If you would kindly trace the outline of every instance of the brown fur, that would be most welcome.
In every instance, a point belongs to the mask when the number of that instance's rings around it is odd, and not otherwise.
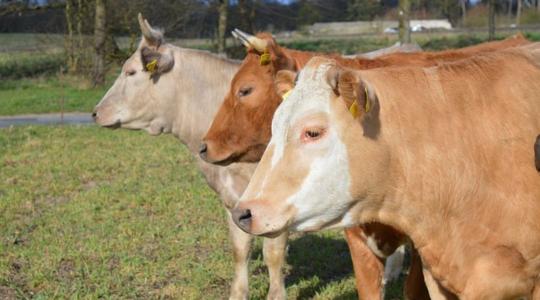
[[[309,59],[319,53],[315,53],[296,51],[280,47],[270,35],[262,33],[257,36],[270,42],[268,48],[273,63],[263,66],[259,64],[260,54],[253,49],[249,49],[241,67],[231,83],[231,87],[211,126],[204,139],[208,146],[208,158],[210,162],[230,163],[236,161],[258,161],[262,155],[271,136],[271,122],[274,112],[282,101],[281,97],[287,90],[287,84],[283,88],[279,80],[274,87],[274,79],[279,70],[299,71]],[[397,65],[434,65],[444,61],[455,60],[470,56],[478,52],[495,50],[528,43],[521,35],[504,41],[487,43],[463,49],[429,53],[395,53],[384,56],[379,59],[345,59],[335,55],[331,56],[342,64],[359,69],[367,69]],[[361,254],[370,252],[364,242],[360,240],[354,242],[355,234],[347,230],[346,234],[355,266],[355,273],[360,296],[369,294],[373,295],[371,291],[376,290],[380,291],[380,281],[366,279],[358,265],[376,265],[378,259],[371,252],[371,257]],[[417,299],[421,299],[425,294],[425,288],[421,281],[408,280],[409,291],[418,293]],[[246,84],[256,87],[252,94],[242,99],[238,98],[238,91]],[[290,80],[293,73],[282,74],[285,83]],[[380,279],[382,275],[378,273],[373,273],[373,277]],[[381,240],[392,240],[392,235],[381,238]],[[355,258],[368,258],[359,261]]]
[[[354,195],[365,194],[367,188],[372,197],[363,199],[356,208],[359,222],[379,221],[400,229],[410,237],[418,248],[425,265],[438,282],[463,299],[512,299],[530,296],[538,285],[540,248],[540,179],[530,161],[532,151],[530,142],[540,130],[540,83],[535,79],[540,77],[540,43],[529,46],[483,55],[458,63],[444,65],[437,68],[397,68],[358,72],[359,82],[369,82],[381,103],[382,134],[377,141],[359,144],[357,133],[363,131],[357,123],[357,130],[351,130],[351,124],[343,124],[347,130],[343,140],[349,149]],[[368,174],[384,174],[384,178],[366,178],[366,161],[374,162]],[[336,113],[347,114],[339,106],[336,102]],[[378,169],[382,164],[386,169],[383,173]],[[388,151],[387,159],[380,155]]]

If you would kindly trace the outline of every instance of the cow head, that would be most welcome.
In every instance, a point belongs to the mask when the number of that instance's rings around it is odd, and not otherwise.
[[[233,78],[228,92],[211,126],[204,139],[201,148],[201,157],[209,162],[219,164],[228,164],[235,161],[254,162],[259,160],[271,136],[271,121],[274,112],[282,100],[274,86],[274,78],[277,71],[287,69],[296,70],[295,60],[290,57],[276,42],[270,34],[262,33],[254,37],[237,30],[232,33],[242,40],[247,49],[247,54],[240,68]]]
[[[318,230],[326,227],[354,225],[353,219],[346,215],[364,199],[379,196],[379,189],[383,184],[389,159],[387,148],[379,137],[379,104],[376,92],[354,72],[337,67],[335,61],[320,57],[312,58],[300,73],[296,87],[276,112],[273,119],[271,140],[241,200],[232,211],[233,218],[237,225],[248,233],[260,235],[273,235],[289,228],[302,231]]]
[[[171,76],[167,76],[174,67],[174,58],[170,45],[164,44],[162,32],[151,27],[147,21],[139,13],[138,18],[143,37],[138,48],[124,64],[120,74],[113,85],[95,108],[93,114],[96,123],[104,127],[115,128],[119,127],[133,129],[144,129],[154,135],[170,131],[168,124],[164,118],[171,114],[166,111],[171,108],[160,104],[174,96],[174,90],[169,87],[173,86]]]

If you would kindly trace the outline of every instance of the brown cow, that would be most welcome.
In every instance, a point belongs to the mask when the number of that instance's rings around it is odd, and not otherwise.
[[[258,161],[270,138],[270,125],[273,114],[281,102],[281,95],[288,89],[280,90],[281,85],[279,79],[274,87],[273,80],[279,70],[298,70],[316,53],[302,52],[280,47],[270,35],[262,33],[255,37],[243,37],[246,43],[251,41],[246,58],[231,83],[231,87],[204,140],[201,156],[208,161],[220,164],[228,164],[235,161]],[[382,259],[390,254],[405,240],[403,236],[391,228],[380,224],[372,223],[364,226],[346,230],[346,236],[351,252],[359,296],[365,299],[381,298],[381,279],[383,270]],[[378,59],[344,59],[338,56],[332,56],[339,62],[360,69],[365,69],[407,64],[426,65],[436,64],[448,60],[456,60],[484,51],[491,51],[528,43],[521,34],[503,41],[487,43],[458,50],[438,52],[389,54]],[[407,280],[406,291],[408,298],[416,299],[425,298],[425,289],[419,286],[422,276],[413,271],[418,270],[419,261],[413,260],[413,266]],[[267,64],[261,64],[261,52],[270,54],[271,62]],[[282,73],[284,81],[290,81],[292,74]],[[374,256],[373,251],[379,254]]]
[[[540,178],[529,160],[534,153],[530,143],[540,130],[540,43],[497,52],[480,54],[469,59],[430,68],[414,67],[391,68],[363,71],[345,70],[328,58],[313,58],[300,73],[297,85],[273,118],[271,142],[238,205],[232,212],[235,222],[249,233],[262,235],[275,234],[285,230],[309,231],[347,226],[374,221],[392,226],[409,236],[421,255],[430,292],[451,292],[461,299],[540,299]]]

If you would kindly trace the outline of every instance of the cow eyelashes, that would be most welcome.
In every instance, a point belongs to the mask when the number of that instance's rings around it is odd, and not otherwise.
[[[136,71],[134,70],[129,70],[125,72],[127,76],[132,76],[136,74]]]
[[[244,97],[250,94],[251,94],[251,93],[253,89],[252,87],[247,87],[245,88],[241,88],[238,93],[239,98],[240,97]]]
[[[325,130],[322,128],[307,128],[309,129],[304,129],[301,136],[301,140],[304,142],[312,142],[317,140],[323,137]]]

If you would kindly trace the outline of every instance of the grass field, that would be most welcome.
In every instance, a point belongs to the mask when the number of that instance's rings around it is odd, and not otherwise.
[[[67,112],[90,112],[99,101],[113,81],[117,74],[111,73],[108,78],[107,83],[104,87],[93,88],[89,80],[80,77],[64,76],[42,76],[35,78],[28,78],[16,80],[8,80],[0,81],[0,115],[9,115],[39,113],[59,112],[63,110]]]
[[[120,130],[112,131],[93,126],[33,127],[0,129],[0,262],[0,299],[30,298],[37,299],[161,299],[226,299],[233,269],[224,212],[219,199],[207,186],[186,149],[172,136],[149,137],[146,133]],[[348,250],[340,231],[331,231],[318,234],[294,235],[289,247],[286,272],[289,299],[354,299],[356,294]],[[267,273],[262,260],[261,243],[257,240],[252,255],[250,285],[252,299],[264,299],[267,287]],[[398,282],[387,295],[387,299],[394,299],[402,293]]]

